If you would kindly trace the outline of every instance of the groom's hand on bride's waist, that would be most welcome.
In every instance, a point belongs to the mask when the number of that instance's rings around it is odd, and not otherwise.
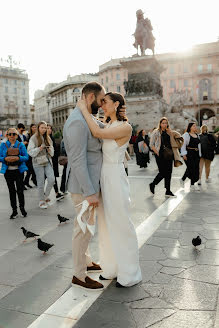
[[[86,198],[87,202],[88,200],[89,205],[96,207],[99,205],[99,201],[98,197],[94,194],[95,195],[91,195],[87,197]]]

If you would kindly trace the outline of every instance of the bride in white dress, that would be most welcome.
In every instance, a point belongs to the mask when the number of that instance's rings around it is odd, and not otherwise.
[[[78,105],[94,137],[103,139],[103,144],[102,148],[103,154],[103,161],[101,175],[101,189],[104,215],[98,218],[99,245],[100,257],[100,264],[103,271],[100,279],[117,279],[116,287],[129,287],[139,283],[142,279],[139,263],[139,253],[136,233],[130,215],[131,211],[130,206],[129,183],[124,168],[124,159],[126,150],[132,133],[132,129],[126,118],[120,116],[120,110],[125,103],[123,96],[117,93],[106,93],[102,107],[106,116],[110,119],[109,123],[102,130],[96,123],[88,111],[85,100],[79,100]],[[97,213],[101,214],[101,207]],[[99,206],[102,206],[101,201]]]

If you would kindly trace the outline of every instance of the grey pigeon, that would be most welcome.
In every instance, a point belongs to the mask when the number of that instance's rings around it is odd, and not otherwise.
[[[23,227],[21,227],[21,231],[22,229],[24,236],[27,238],[23,241],[25,242],[28,238],[35,238],[35,240],[37,236],[38,236],[40,235],[36,234],[33,232],[27,230]]]
[[[51,244],[44,242],[39,238],[38,239],[38,249],[44,252],[44,255],[52,246],[53,248],[54,244]]]
[[[69,219],[64,217],[59,214],[57,216],[60,223],[60,224],[63,223],[68,223],[66,221],[70,220]]]

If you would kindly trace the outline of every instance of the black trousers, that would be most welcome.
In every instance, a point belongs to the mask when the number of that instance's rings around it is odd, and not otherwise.
[[[55,191],[55,193],[58,193],[59,192],[58,187],[58,185],[56,177],[55,178],[55,182],[53,186],[53,187]]]
[[[199,163],[200,161],[199,152],[194,150],[188,150],[187,155],[187,160],[184,160],[185,163],[187,168],[182,178],[182,179],[184,182],[186,178],[189,178],[191,181],[191,185],[194,185],[199,179]]]
[[[61,181],[60,191],[64,193],[66,190],[65,185],[66,187],[66,175],[67,165],[68,164],[64,165],[62,174]]]
[[[163,178],[165,181],[165,187],[167,191],[170,191],[171,178],[172,174],[173,163],[173,159],[169,160],[165,160],[162,155],[159,156],[155,155],[156,162],[159,170],[159,172],[155,178],[153,182],[154,185],[157,185]]]
[[[26,164],[28,168],[28,172],[27,170],[26,175],[24,179],[24,185],[28,185],[29,184],[29,180],[32,175],[32,180],[35,185],[37,184],[35,172],[33,168],[32,162],[32,158],[30,156],[28,160],[26,163]]]
[[[9,193],[11,206],[13,210],[17,210],[17,207],[16,194],[17,192],[19,202],[19,206],[20,208],[24,208],[25,202],[24,198],[23,183],[23,174],[18,171],[20,170],[17,169],[15,170],[7,170],[4,176],[9,190]],[[16,189],[15,187],[16,184]]]

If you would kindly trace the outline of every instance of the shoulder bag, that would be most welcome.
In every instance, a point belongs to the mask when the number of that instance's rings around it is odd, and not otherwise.
[[[8,146],[6,142],[5,144],[7,148],[7,156],[5,158],[6,165],[11,166],[17,166],[19,162],[19,146],[20,142],[18,142],[18,145],[15,149],[14,147],[10,148]]]

